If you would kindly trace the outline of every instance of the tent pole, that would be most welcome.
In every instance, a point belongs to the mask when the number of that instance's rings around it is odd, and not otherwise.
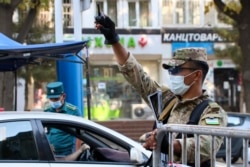
[[[86,46],[86,63],[85,61],[86,65],[86,78],[87,94],[87,104],[88,116],[88,120],[91,120],[91,113],[90,109],[91,111],[91,105],[90,107],[91,103],[91,93],[90,86],[90,82],[89,69],[90,71],[89,66],[89,59],[88,46]]]
[[[15,96],[14,99],[15,97],[14,101],[15,99],[14,110],[17,111],[17,72],[15,69],[14,74],[15,80],[14,78],[15,82]]]

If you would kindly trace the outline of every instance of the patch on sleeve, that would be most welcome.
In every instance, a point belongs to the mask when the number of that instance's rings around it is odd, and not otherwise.
[[[208,125],[220,125],[220,123],[219,118],[215,118],[217,117],[213,118],[207,118],[205,119],[205,123]]]

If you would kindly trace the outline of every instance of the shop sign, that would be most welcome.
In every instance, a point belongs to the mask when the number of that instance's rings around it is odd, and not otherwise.
[[[165,29],[163,34],[162,32],[162,43],[181,42],[226,42],[219,34],[215,32],[211,29],[166,29]]]
[[[148,40],[146,36],[142,36],[138,39],[133,38],[135,37],[130,37],[126,39],[124,37],[120,37],[120,42],[124,47],[131,48],[136,48],[137,46],[138,45],[143,48],[144,47],[148,44]],[[104,37],[98,37],[90,38],[92,37],[88,37],[86,38],[82,38],[82,40],[89,40],[88,45],[88,47],[102,48],[105,47],[112,47],[109,45],[105,45],[104,43],[104,39],[105,41]],[[70,36],[67,36],[67,39],[64,40],[70,40]]]

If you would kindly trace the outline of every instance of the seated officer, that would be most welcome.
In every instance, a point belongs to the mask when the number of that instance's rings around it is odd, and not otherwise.
[[[66,95],[64,91],[63,84],[62,82],[52,82],[47,84],[47,97],[49,100],[49,104],[44,107],[44,111],[47,112],[51,112],[67,114],[78,116],[81,116],[77,107],[67,102],[66,101]],[[48,129],[48,139],[50,143],[55,150],[55,154],[58,155],[68,155],[72,153],[75,149],[75,137],[74,137],[69,134],[62,131],[58,129],[53,128],[49,128],[51,129]]]

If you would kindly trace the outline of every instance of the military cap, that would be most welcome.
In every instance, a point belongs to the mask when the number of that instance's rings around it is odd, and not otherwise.
[[[174,52],[173,57],[164,64],[162,65],[164,69],[169,69],[170,67],[179,66],[187,62],[188,61],[199,61],[207,64],[207,54],[205,49],[203,48],[197,48],[193,47],[195,48],[185,48],[179,49]]]
[[[63,93],[64,93],[63,83],[61,82],[50,82],[52,83],[48,83],[47,86],[47,98],[59,98],[62,94]]]

